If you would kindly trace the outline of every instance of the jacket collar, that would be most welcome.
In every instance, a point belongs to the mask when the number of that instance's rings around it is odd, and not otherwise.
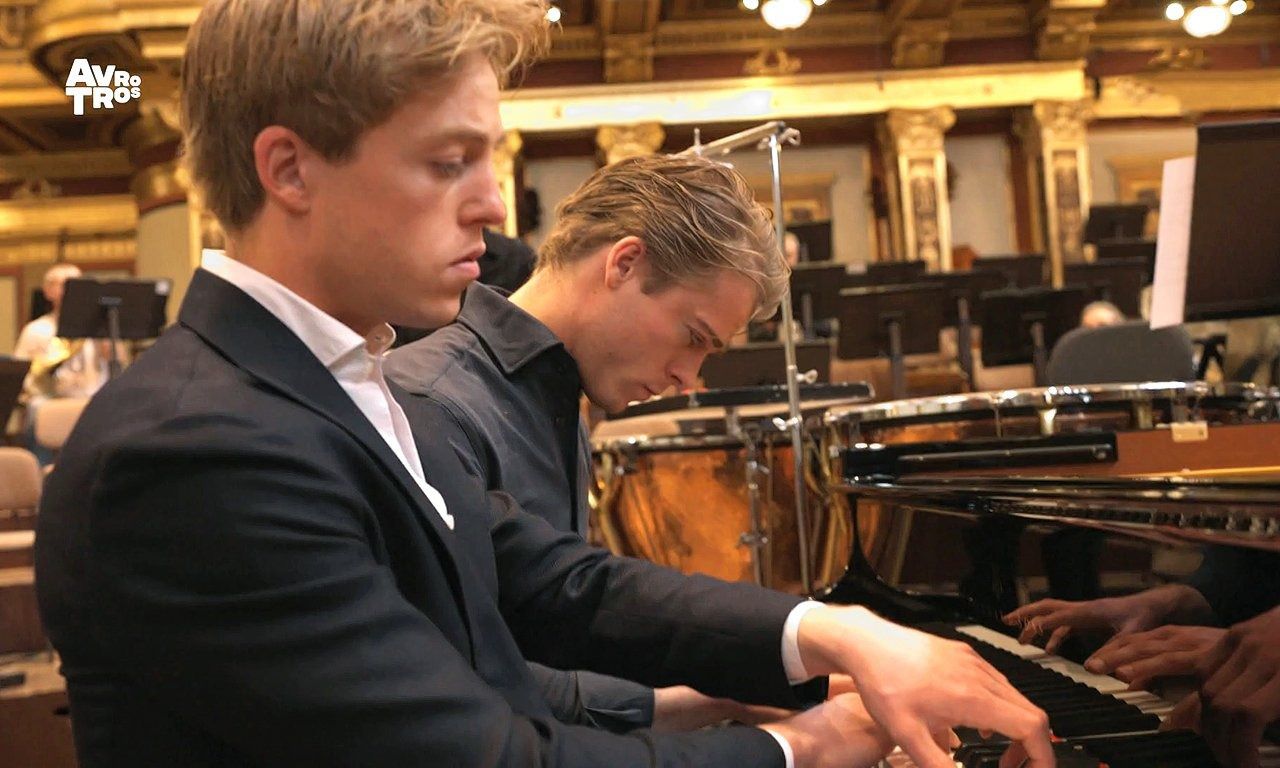
[[[474,282],[465,292],[458,322],[471,330],[490,352],[506,375],[510,376],[548,350],[557,347],[563,347],[563,342],[543,323],[510,301],[505,291]]]

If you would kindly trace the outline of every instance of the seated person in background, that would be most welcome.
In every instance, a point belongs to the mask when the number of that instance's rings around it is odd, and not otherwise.
[[[724,344],[712,329],[736,325],[735,304],[724,301],[720,275],[741,276],[754,298],[753,307],[773,307],[786,284],[787,267],[780,260],[769,221],[737,174],[720,163],[695,157],[659,155],[622,161],[601,169],[560,205],[557,224],[542,246],[542,262],[530,281],[512,295],[475,282],[467,289],[458,321],[425,338],[390,352],[384,365],[387,376],[458,428],[454,446],[463,462],[489,489],[509,492],[524,510],[540,516],[560,530],[587,537],[592,453],[578,415],[581,395],[610,413],[669,388],[693,388],[704,356]],[[561,719],[620,731],[651,727],[666,731],[696,728],[726,719],[753,721],[758,715],[730,701],[712,699],[687,688],[653,689],[585,672],[563,673],[534,665],[534,671]],[[617,297],[618,282],[645,280],[660,301],[651,316],[636,315]],[[720,225],[710,229],[699,222],[719,219]]]
[[[423,408],[401,406],[381,367],[393,323],[438,328],[456,316],[462,291],[477,275],[483,230],[505,216],[493,169],[493,148],[502,138],[499,80],[549,44],[542,0],[206,0],[190,30],[180,70],[185,153],[204,200],[227,233],[227,253],[207,252],[187,291],[179,319],[138,363],[90,403],[47,483],[38,520],[34,565],[41,616],[61,657],[81,766],[559,766],[763,768],[871,765],[897,742],[925,768],[953,765],[944,751],[957,724],[1001,732],[1019,743],[1005,756],[1008,765],[1053,766],[1047,719],[970,647],[889,623],[861,607],[818,604],[747,585],[692,577],[592,548],[476,482]],[[793,707],[813,697],[817,675],[848,674],[858,690],[762,728],[732,726],[683,734],[614,734],[557,722],[528,672],[525,657],[558,668],[591,670],[657,685],[682,685],[753,703]],[[670,293],[650,292],[635,239],[626,239],[606,271],[601,261],[594,292],[618,291],[609,356],[629,367],[625,339],[641,331],[670,333],[682,371],[707,341],[659,310]],[[749,280],[732,275],[719,286],[733,307],[702,318],[721,338],[745,322],[758,298]],[[598,396],[610,405],[659,380],[646,365]]]
[[[14,357],[31,360],[32,364],[25,381],[21,401],[26,407],[26,430],[31,447],[43,464],[51,463],[53,456],[36,443],[34,436],[35,417],[41,405],[50,398],[87,398],[97,392],[109,377],[105,342],[81,339],[69,340],[57,336],[57,328],[67,279],[81,277],[81,270],[73,264],[56,264],[44,274],[42,292],[51,305],[51,311],[30,322],[22,329],[15,346]]]
[[[1095,328],[1117,324],[1125,322],[1126,318],[1116,305],[1108,301],[1094,301],[1085,306],[1081,313],[1080,328]]]
[[[1200,731],[1222,764],[1234,768],[1259,768],[1259,748],[1265,735],[1274,741],[1280,741],[1280,735],[1276,731],[1280,721],[1280,607],[1233,626],[1203,653],[1194,667],[1199,689],[1185,698],[1170,714],[1164,726],[1169,729],[1188,727]]]
[[[486,229],[484,233],[485,252],[479,260],[480,274],[477,282],[512,292],[521,287],[529,278],[533,272],[536,261],[536,254],[533,249],[521,240]]]

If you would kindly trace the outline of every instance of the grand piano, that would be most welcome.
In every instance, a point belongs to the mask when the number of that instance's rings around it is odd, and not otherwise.
[[[1208,768],[1219,765],[1201,737],[1189,731],[1160,731],[1161,720],[1190,688],[1190,681],[1172,681],[1151,691],[1129,691],[1126,682],[1086,671],[1080,663],[1106,639],[1075,634],[1054,654],[1020,642],[1000,618],[1015,608],[1043,598],[1082,600],[1127,594],[1188,578],[1199,566],[1207,547],[1280,563],[1280,427],[1274,393],[1173,385],[1140,385],[1128,388],[1023,391],[1004,403],[967,396],[860,406],[827,414],[831,486],[843,495],[855,537],[847,572],[820,597],[834,603],[859,603],[901,623],[971,645],[1049,716],[1060,766],[1127,768]],[[956,766],[996,766],[1006,742],[962,730]],[[1280,766],[1280,734],[1271,730],[1259,753],[1262,766]],[[895,753],[885,765],[912,766],[907,756]],[[1280,604],[1280,594],[1266,594],[1261,599]]]

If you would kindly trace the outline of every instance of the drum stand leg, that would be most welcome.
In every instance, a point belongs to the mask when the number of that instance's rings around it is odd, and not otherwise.
[[[1048,352],[1045,342],[1045,330],[1043,322],[1037,321],[1030,325],[1030,333],[1033,345],[1033,362],[1035,381],[1036,386],[1042,387],[1047,385],[1047,362]]]
[[[745,478],[747,486],[749,512],[751,528],[740,536],[740,544],[748,548],[750,554],[753,576],[757,584],[768,588],[764,558],[765,549],[769,542],[763,523],[763,508],[760,478],[770,471],[761,465],[759,443],[760,433],[758,427],[742,426],[734,409],[730,407],[727,411],[727,419],[730,434],[742,441],[745,449]]]

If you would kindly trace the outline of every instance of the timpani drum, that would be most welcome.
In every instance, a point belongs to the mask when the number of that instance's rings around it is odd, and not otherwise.
[[[749,387],[717,390],[638,404],[619,418],[602,423],[593,434],[592,443],[597,483],[593,522],[601,540],[617,554],[642,558],[689,573],[700,573],[731,581],[756,581],[768,586],[797,594],[802,593],[794,484],[795,464],[790,432],[784,422],[789,410],[784,387]],[[847,515],[831,515],[827,501],[830,483],[820,451],[822,416],[828,408],[869,401],[872,393],[866,384],[804,385],[801,391],[805,438],[805,486],[811,569],[815,586],[829,585],[844,569],[852,542]],[[759,526],[752,512],[753,485]]]

